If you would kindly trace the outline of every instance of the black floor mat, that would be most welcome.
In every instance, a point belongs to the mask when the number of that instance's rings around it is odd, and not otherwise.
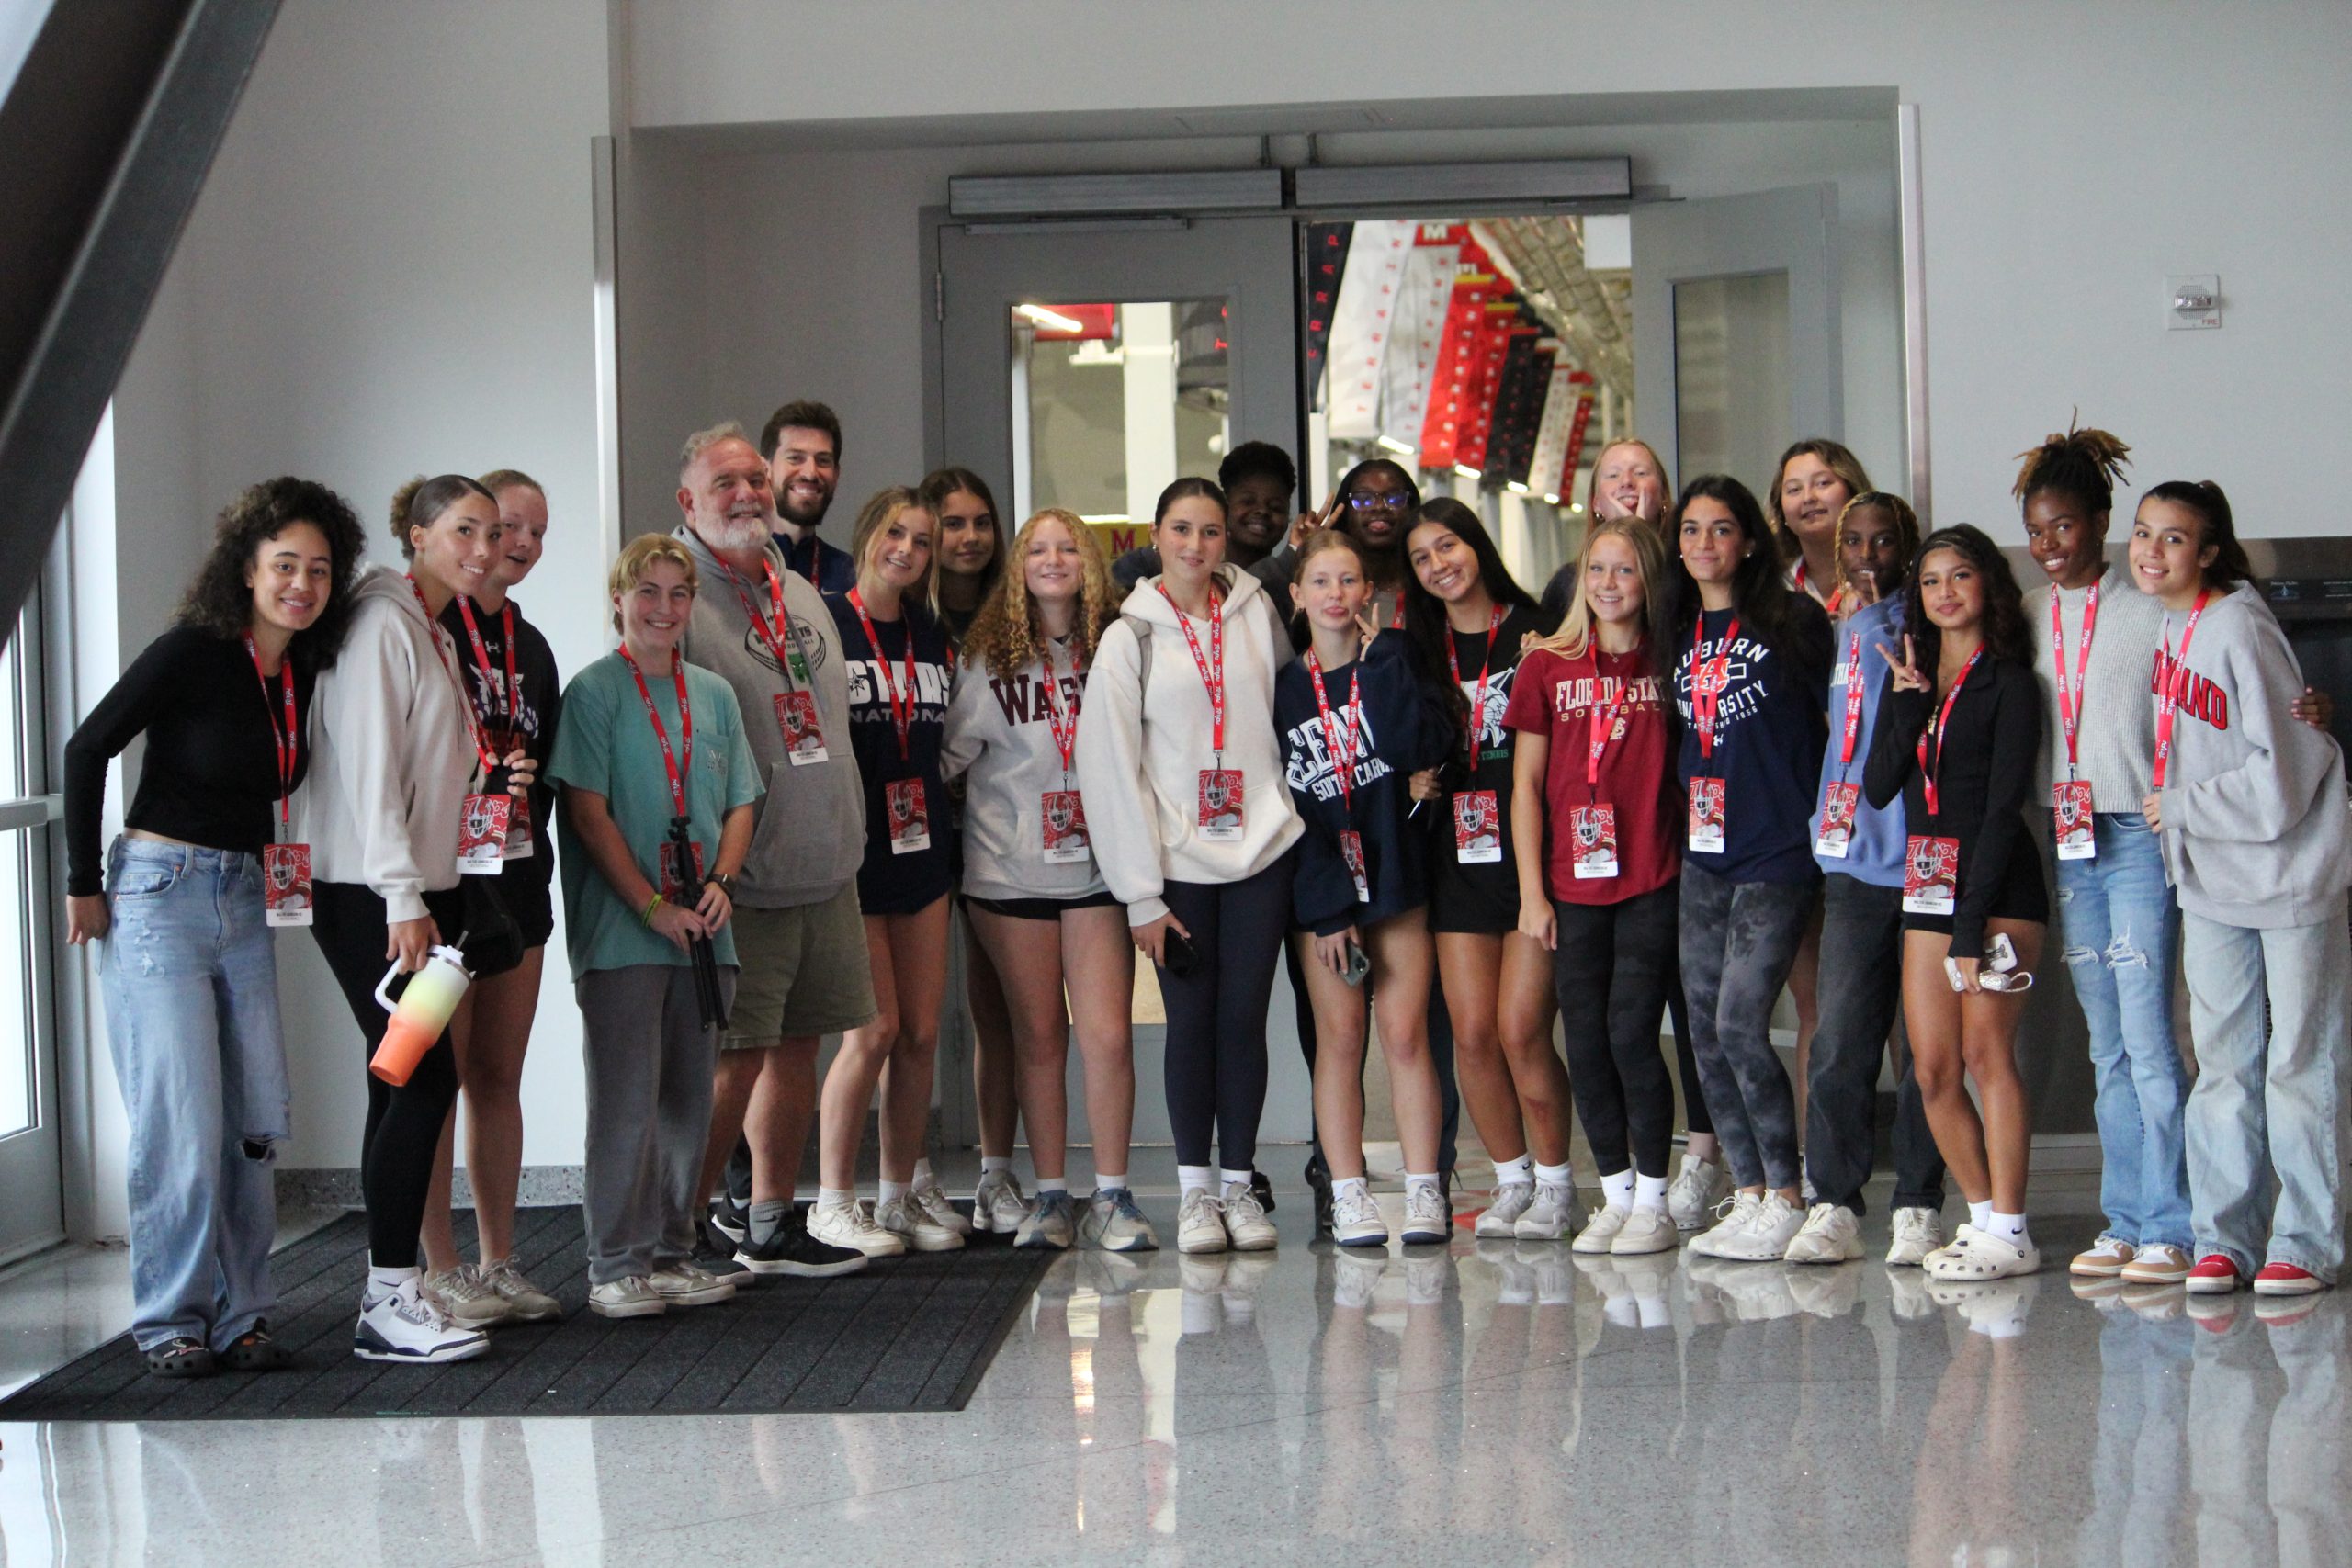
[[[364,1215],[346,1213],[272,1259],[280,1298],[272,1332],[298,1356],[295,1367],[276,1372],[171,1381],[150,1374],[126,1334],[0,1402],[0,1421],[298,1418],[395,1416],[575,1416],[953,1411],[962,1409],[1038,1280],[1059,1253],[1012,1248],[1004,1238],[975,1236],[965,1249],[878,1260],[858,1273],[830,1280],[765,1279],[725,1303],[645,1319],[610,1321],[584,1311],[588,1283],[580,1210],[570,1207],[528,1209],[518,1214],[515,1256],[523,1270],[566,1306],[561,1322],[496,1328],[487,1355],[434,1368],[361,1361],[349,1352],[367,1245]]]

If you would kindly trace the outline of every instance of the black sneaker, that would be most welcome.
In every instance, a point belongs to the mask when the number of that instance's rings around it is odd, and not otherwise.
[[[731,1194],[723,1194],[708,1205],[707,1216],[708,1225],[732,1243],[740,1243],[747,1237],[750,1221],[748,1207],[736,1201]]]
[[[748,1289],[752,1282],[752,1274],[749,1269],[737,1260],[733,1245],[713,1223],[707,1221],[697,1227],[697,1243],[690,1257],[691,1261],[714,1278],[741,1289]]]
[[[857,1249],[832,1246],[812,1237],[808,1232],[804,1213],[797,1208],[787,1213],[766,1240],[755,1243],[747,1238],[734,1254],[734,1260],[758,1276],[785,1275],[805,1278],[823,1278],[847,1274],[865,1268],[868,1257]]]
[[[1316,1220],[1316,1233],[1318,1236],[1333,1234],[1333,1191],[1331,1179],[1318,1151],[1311,1156],[1304,1172],[1304,1178],[1309,1185],[1313,1197]]]
[[[1261,1209],[1270,1213],[1274,1212],[1276,1205],[1270,1179],[1262,1170],[1253,1167],[1250,1182],[1251,1191]]]

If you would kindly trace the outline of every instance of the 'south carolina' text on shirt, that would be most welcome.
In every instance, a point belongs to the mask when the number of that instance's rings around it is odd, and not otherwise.
[[[1319,801],[1329,801],[1342,793],[1329,746],[1329,730],[1319,716],[1288,731],[1286,780],[1291,788],[1310,793]],[[1332,705],[1334,718],[1348,726],[1348,747],[1352,763],[1351,787],[1361,789],[1394,772],[1376,753],[1377,743],[1362,704],[1342,702]]]

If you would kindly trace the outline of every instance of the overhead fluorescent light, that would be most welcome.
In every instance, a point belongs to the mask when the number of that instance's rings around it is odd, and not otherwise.
[[[956,219],[1163,214],[1219,211],[1275,211],[1283,209],[1283,171],[1275,167],[1236,170],[958,176],[949,179],[950,211]]]
[[[1410,445],[1382,434],[1376,440],[1377,445],[1387,451],[1402,456],[1412,457],[1418,455],[1417,448]]]
[[[1529,487],[1523,483],[1515,480],[1506,482],[1506,489],[1510,492],[1517,495],[1525,496],[1532,493]]]
[[[1458,211],[1473,213],[1534,205],[1630,199],[1633,192],[1629,157],[1441,164],[1302,167],[1294,172],[1295,204],[1302,209],[1444,202]]]
[[[1039,325],[1056,331],[1069,333],[1083,333],[1086,323],[1041,305],[1022,302],[1012,307],[1013,312]]]
[[[1454,474],[1476,482],[1482,479],[1482,473],[1479,469],[1457,463],[1454,467]]]
[[[1082,514],[1080,521],[1090,525],[1125,525],[1131,521],[1129,514],[1124,513],[1115,514]]]

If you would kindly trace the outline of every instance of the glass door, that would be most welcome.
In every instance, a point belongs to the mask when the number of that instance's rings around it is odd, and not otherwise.
[[[47,792],[40,659],[41,629],[37,596],[0,650],[0,1262],[62,1239],[62,1188],[50,954],[52,931],[49,851],[59,799]]]

